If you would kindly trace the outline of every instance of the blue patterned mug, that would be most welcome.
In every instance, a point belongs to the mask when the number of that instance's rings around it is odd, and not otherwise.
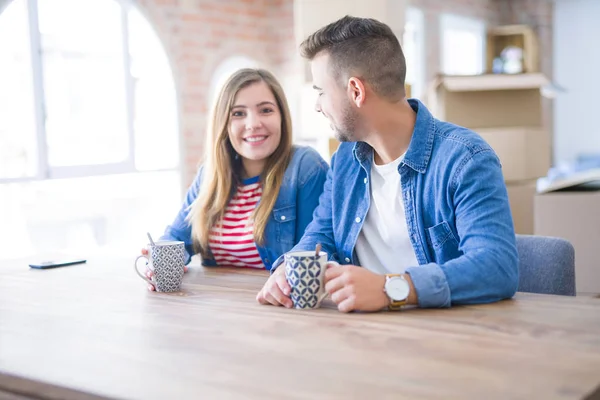
[[[138,275],[143,279],[154,286],[157,292],[174,292],[179,291],[184,273],[185,259],[186,259],[184,242],[180,241],[157,241],[154,246],[148,244],[148,255],[141,255],[136,258],[134,267]],[[151,280],[139,271],[138,266],[138,260],[141,258],[146,258],[148,267],[154,274]]]
[[[327,268],[327,253],[320,252],[318,258],[313,251],[303,251],[298,252],[286,253],[284,257],[285,263],[285,272],[286,278],[291,288],[290,297],[295,308],[300,309],[308,309],[320,307],[321,302],[328,294],[325,290],[325,272]]]

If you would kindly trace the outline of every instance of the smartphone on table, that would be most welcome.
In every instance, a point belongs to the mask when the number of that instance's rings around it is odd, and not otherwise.
[[[62,259],[46,260],[43,261],[31,263],[28,265],[32,268],[39,269],[47,269],[65,266],[69,266],[79,264],[86,263],[87,259],[75,258],[66,258]]]

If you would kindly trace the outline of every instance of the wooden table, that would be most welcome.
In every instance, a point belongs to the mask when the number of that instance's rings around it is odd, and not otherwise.
[[[68,399],[109,397],[143,399],[339,398],[376,399],[424,398],[429,399],[469,398],[488,399],[575,399],[600,397],[600,299],[518,294],[515,299],[493,304],[438,310],[341,314],[327,300],[321,310],[303,311],[259,305],[254,298],[268,275],[261,271],[191,268],[184,278],[183,292],[171,295],[150,293],[132,269],[133,260],[107,259],[51,270],[30,270],[25,261],[0,263],[0,399],[45,398]]]

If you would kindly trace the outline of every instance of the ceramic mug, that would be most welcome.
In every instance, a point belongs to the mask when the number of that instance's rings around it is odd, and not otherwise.
[[[143,279],[154,286],[157,292],[174,292],[179,291],[183,277],[186,257],[184,242],[180,241],[158,241],[153,245],[147,245],[148,255],[141,255],[136,258],[134,267],[138,275]],[[152,279],[148,279],[145,275],[141,273],[138,267],[138,260],[145,257],[149,269],[154,273]]]
[[[320,307],[321,302],[328,294],[325,290],[325,274],[327,267],[327,254],[321,251],[317,257],[314,251],[302,251],[298,252],[292,252],[284,254],[285,270],[285,276],[291,288],[290,297],[295,308],[300,309],[312,309]]]

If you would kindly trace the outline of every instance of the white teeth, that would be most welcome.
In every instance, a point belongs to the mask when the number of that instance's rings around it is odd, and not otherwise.
[[[262,140],[266,138],[265,136],[261,136],[259,137],[251,137],[244,139],[245,141],[250,142],[257,142]]]

